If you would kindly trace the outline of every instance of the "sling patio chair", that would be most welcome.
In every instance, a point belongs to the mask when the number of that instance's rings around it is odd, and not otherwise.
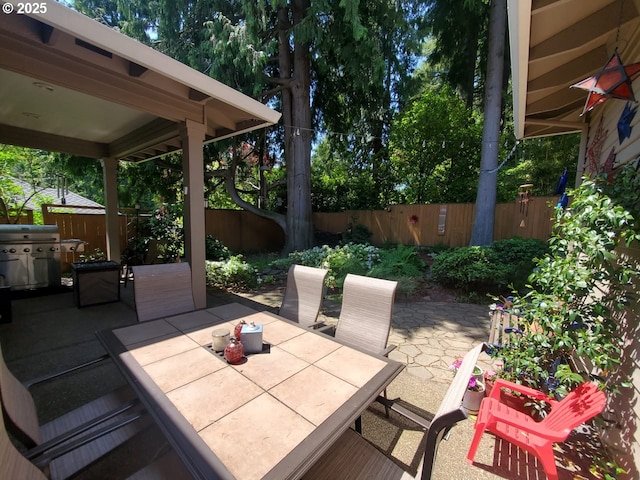
[[[195,310],[192,288],[191,270],[188,262],[133,266],[134,280],[134,299],[137,317],[140,322],[188,312]]]
[[[387,356],[398,346],[387,344],[391,326],[397,282],[381,279],[350,274],[345,277],[343,289],[343,298],[339,317],[336,327],[329,326],[318,329],[324,333],[332,333],[336,339],[371,353]],[[360,424],[358,420],[356,429],[360,432]],[[388,410],[385,405],[385,411],[388,417]],[[386,388],[383,395],[386,399]]]
[[[285,294],[279,310],[279,315],[290,320],[298,323],[302,326],[315,328],[324,324],[317,321],[325,290],[324,281],[328,270],[300,265],[291,265],[288,272]]]
[[[387,345],[392,320],[397,282],[352,274],[348,274],[344,281],[342,305],[336,327],[329,326],[319,329],[324,333],[329,333],[339,340],[369,352],[385,356],[395,349],[397,345]]]
[[[81,406],[47,423],[40,425],[33,397],[26,386],[19,381],[8,369],[0,350],[0,395],[2,410],[10,432],[27,450],[25,457],[41,467],[48,466],[52,479],[62,479],[70,476],[128,440],[151,423],[142,406],[133,392],[128,386],[118,389]],[[31,386],[44,381],[48,381],[78,369],[73,368],[60,373],[47,376],[27,383]]]
[[[495,383],[490,395],[482,400],[475,427],[475,433],[467,457],[468,461],[472,464],[483,433],[487,430],[521,448],[539,459],[549,480],[557,480],[558,476],[552,444],[565,441],[572,430],[602,412],[606,402],[605,394],[593,383],[583,383],[570,392],[564,399],[558,402],[552,401],[552,410],[542,421],[537,422],[530,416],[500,402],[500,392],[503,387],[535,399],[548,400],[547,394],[503,379],[498,379]]]
[[[377,401],[388,407],[401,416],[423,429],[426,437],[420,443],[421,461],[414,476],[360,435],[350,428],[327,450],[302,478],[306,480],[405,480],[414,479],[427,480],[431,478],[440,442],[449,436],[452,428],[459,422],[468,418],[468,413],[462,406],[462,399],[468,387],[468,380],[484,347],[483,343],[479,344],[466,353],[456,374],[433,417],[429,420],[414,412],[415,408],[402,401],[385,399],[378,397]]]
[[[53,478],[69,478],[67,477],[49,476],[49,469],[47,465],[40,467],[25,457],[13,444],[6,430],[4,420],[0,414],[0,460],[0,478],[10,480],[49,480]],[[173,451],[169,451],[157,460],[146,466],[128,478],[128,480],[177,480],[191,478],[182,463]],[[57,454],[66,455],[68,451],[73,451],[73,447],[64,445],[49,454],[49,459],[53,459]]]

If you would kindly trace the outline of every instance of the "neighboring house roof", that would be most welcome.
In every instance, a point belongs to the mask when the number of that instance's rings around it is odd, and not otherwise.
[[[32,196],[34,192],[33,188],[29,183],[19,179],[11,177],[11,180],[23,190],[23,199],[29,198],[26,203],[26,208],[30,210],[40,210],[40,203],[39,198],[53,199],[53,203],[59,204],[63,204],[75,207],[79,206],[96,207],[100,207],[103,209],[96,209],[68,208],[68,213],[83,214],[105,214],[104,206],[78,194],[70,191],[64,192],[63,197],[59,196],[63,193],[55,188],[48,188],[36,189],[36,195]]]

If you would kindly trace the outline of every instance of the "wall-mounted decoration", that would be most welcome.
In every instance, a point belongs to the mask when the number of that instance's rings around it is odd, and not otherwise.
[[[622,144],[625,139],[630,137],[632,128],[631,123],[637,112],[638,107],[633,105],[629,102],[627,102],[619,119],[617,125],[618,134],[619,138],[619,143]]]
[[[636,63],[624,66],[617,51],[617,49],[602,70],[595,75],[587,78],[571,86],[573,88],[580,88],[589,91],[586,102],[581,115],[583,115],[608,99],[613,98],[635,101],[635,98],[632,85],[632,81],[640,75],[640,63]]]
[[[603,145],[608,135],[608,130],[604,130],[604,116],[600,118],[600,122],[594,133],[594,135],[590,145],[587,150],[586,157],[586,164],[585,173],[592,174],[599,172],[599,162],[601,157]]]
[[[607,178],[608,182],[613,183],[613,178],[615,174],[614,167],[616,156],[615,148],[613,146],[606,160],[603,165],[602,172]]]

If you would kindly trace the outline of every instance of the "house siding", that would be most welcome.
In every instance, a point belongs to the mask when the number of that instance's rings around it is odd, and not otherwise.
[[[601,430],[601,438],[615,457],[618,464],[628,472],[619,478],[630,479],[640,478],[640,343],[639,307],[637,302],[619,318],[623,349],[619,371],[608,373],[614,385],[624,381],[630,381],[631,388],[621,388],[621,393],[614,395],[608,395],[608,402],[604,414],[607,423]],[[589,175],[605,173],[611,181],[615,181],[615,174],[623,167],[630,164],[638,168],[640,157],[640,111],[636,114],[631,122],[630,136],[619,141],[618,125],[627,102],[619,100],[610,100],[593,110],[589,128],[586,154],[584,160],[584,173]],[[635,244],[628,248],[619,249],[621,254],[640,262],[640,246]],[[628,102],[630,108],[637,108],[639,104]],[[640,86],[640,82],[634,84],[636,92]],[[640,285],[635,285],[634,291],[638,293]]]

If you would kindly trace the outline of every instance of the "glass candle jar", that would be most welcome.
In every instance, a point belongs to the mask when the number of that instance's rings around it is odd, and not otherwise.
[[[230,342],[226,346],[224,350],[224,356],[228,363],[232,364],[236,364],[241,362],[243,358],[244,354],[244,349],[242,344],[239,340],[235,338],[231,338]]]

